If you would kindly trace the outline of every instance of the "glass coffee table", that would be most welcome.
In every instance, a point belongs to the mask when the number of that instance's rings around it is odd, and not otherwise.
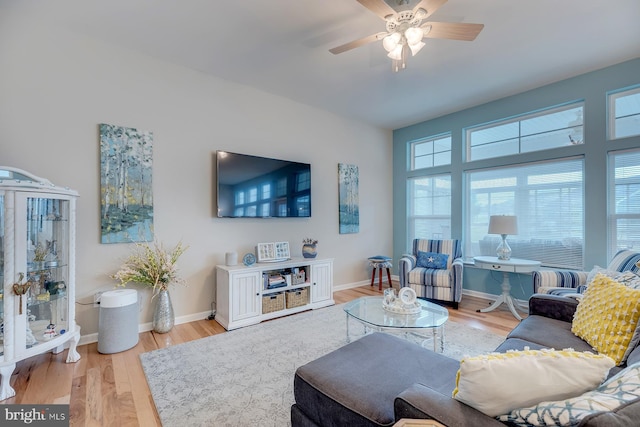
[[[344,308],[346,315],[347,341],[351,341],[350,323],[352,319],[363,325],[365,333],[376,331],[404,335],[405,339],[411,336],[421,338],[423,348],[428,341],[433,340],[433,350],[437,352],[444,352],[444,325],[448,318],[448,309],[422,299],[417,300],[421,306],[421,312],[414,314],[401,314],[388,311],[383,308],[383,297],[373,296],[371,297],[361,297],[346,304]]]

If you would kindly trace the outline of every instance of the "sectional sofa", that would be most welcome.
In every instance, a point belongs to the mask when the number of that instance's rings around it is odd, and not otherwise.
[[[410,342],[388,334],[374,333],[353,342],[297,369],[294,379],[295,404],[291,408],[292,427],[391,426],[402,418],[432,419],[450,427],[514,425],[507,421],[502,422],[452,397],[460,362],[416,345]],[[591,351],[592,347],[571,332],[572,319],[578,303],[571,297],[535,294],[529,301],[530,315],[514,328],[495,351],[502,352],[513,350],[553,348],[557,349],[572,348],[578,351]],[[571,425],[583,427],[639,426],[640,420],[640,396],[639,383],[628,385],[631,394],[626,396],[625,402],[610,410],[596,410]],[[629,373],[632,379],[640,378],[640,347],[635,347],[629,354],[625,364],[610,369],[609,378]]]

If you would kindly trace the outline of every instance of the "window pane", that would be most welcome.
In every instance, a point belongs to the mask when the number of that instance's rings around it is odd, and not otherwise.
[[[271,183],[266,183],[262,185],[262,200],[268,199],[271,198]]]
[[[640,250],[640,151],[631,151],[610,154],[609,163],[609,182],[613,187],[609,192],[609,245],[608,250],[610,259],[618,250],[625,249]]]
[[[508,236],[508,242],[512,249],[512,257],[541,261],[546,266],[573,268],[583,268],[584,217],[583,210],[583,160],[567,160],[476,171],[467,173],[467,215],[464,251],[467,257],[482,255],[495,256],[497,246],[501,240],[500,236],[487,234],[490,215],[516,215],[518,219],[518,236]]]
[[[451,164],[451,135],[441,137],[432,137],[410,142],[410,147],[411,159],[410,170],[416,170],[431,167]]]
[[[304,172],[297,175],[297,186],[296,191],[300,192],[301,191],[308,190],[310,187],[310,173],[308,172]]]
[[[640,135],[640,88],[629,90],[610,95],[610,109],[611,137],[612,139]]]
[[[408,180],[408,201],[409,205],[408,214],[408,241],[412,242],[414,238],[451,238],[451,179],[449,175],[413,178]]]
[[[468,129],[466,133],[467,141],[467,161],[499,157],[527,152],[545,150],[570,145],[583,143],[583,103],[578,103],[570,106],[556,107],[540,112],[524,115],[517,119],[509,119],[495,124],[483,125]]]

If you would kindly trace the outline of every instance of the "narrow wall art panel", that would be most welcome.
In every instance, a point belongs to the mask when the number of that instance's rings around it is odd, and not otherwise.
[[[153,214],[152,169],[153,136],[152,132],[100,123],[101,181],[101,243],[145,242],[153,240]]]
[[[339,234],[359,233],[359,175],[358,166],[338,163],[339,187]]]

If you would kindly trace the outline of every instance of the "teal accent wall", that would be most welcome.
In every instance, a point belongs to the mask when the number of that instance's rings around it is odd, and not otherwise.
[[[431,168],[429,174],[452,173],[452,238],[463,239],[463,172],[468,169],[500,166],[505,159],[485,159],[463,164],[465,128],[579,100],[584,100],[585,144],[517,155],[523,162],[542,161],[565,156],[584,156],[586,173],[585,178],[585,269],[590,270],[594,265],[607,266],[607,209],[606,205],[607,191],[606,169],[608,152],[640,147],[640,135],[612,141],[607,141],[607,93],[640,84],[640,58],[632,60],[457,112],[395,130],[393,134],[393,165],[394,213],[393,236],[394,260],[409,251],[412,243],[407,239],[407,197],[406,180],[410,177],[424,175],[424,171],[408,171],[409,158],[408,141],[448,132],[452,134],[452,165]],[[502,274],[465,266],[463,285],[464,289],[493,294],[501,294]],[[518,298],[527,299],[532,293],[531,276],[511,273],[512,294]]]

